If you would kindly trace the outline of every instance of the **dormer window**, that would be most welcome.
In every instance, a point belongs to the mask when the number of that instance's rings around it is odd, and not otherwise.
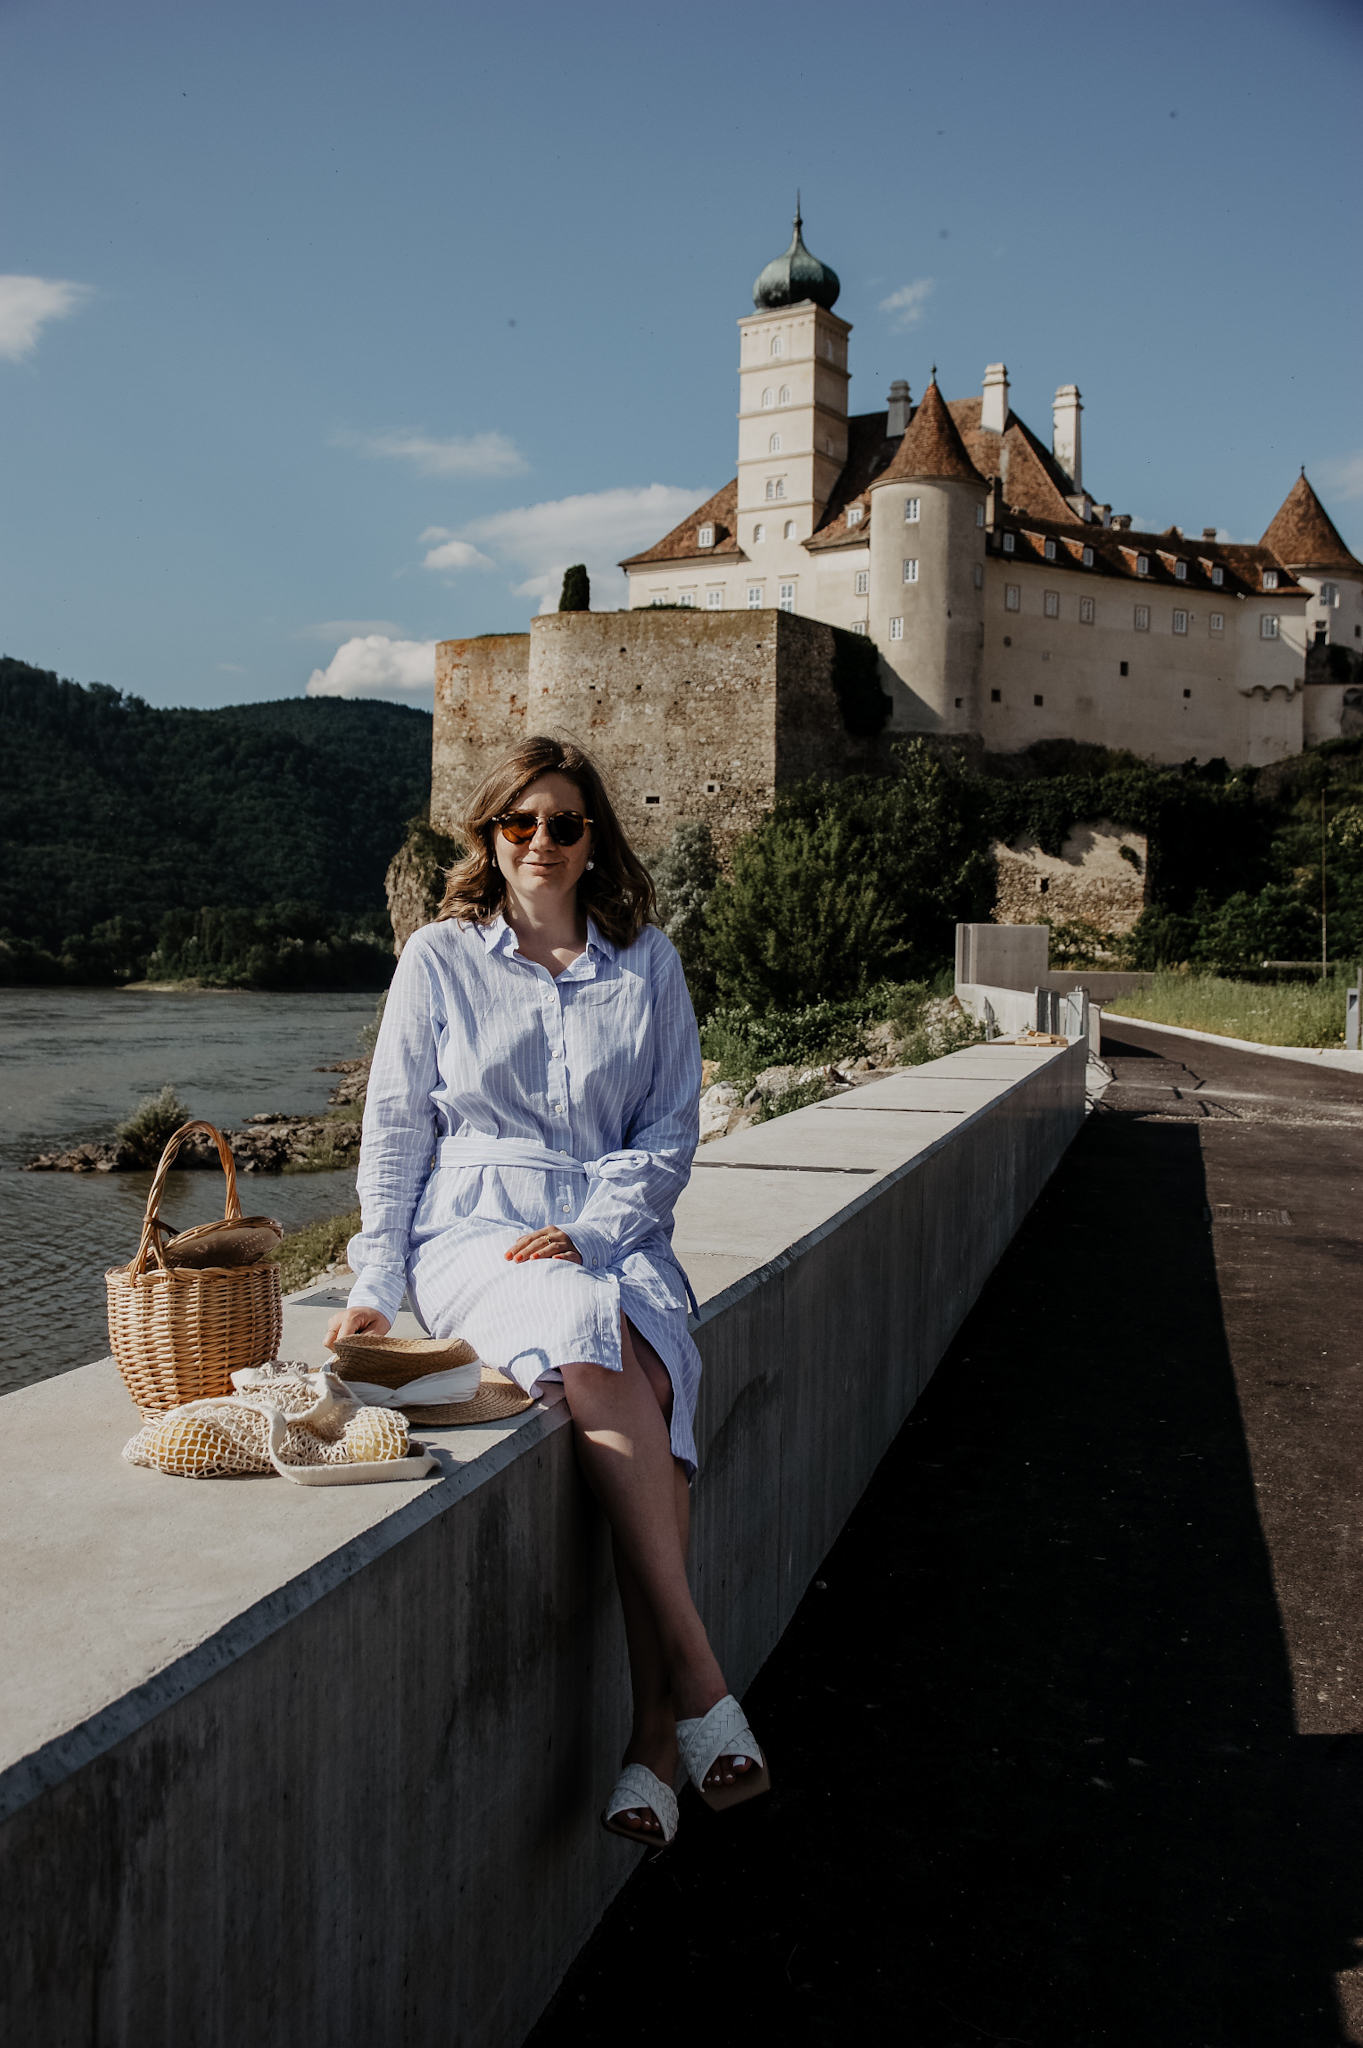
[[[1094,551],[1091,546],[1085,545],[1082,550],[1082,563],[1084,567],[1089,567],[1093,566],[1094,558]]]
[[[1150,568],[1150,557],[1145,554],[1141,554],[1137,556],[1136,566],[1138,575],[1145,576],[1149,574]]]
[[[700,548],[710,548],[714,546],[715,532],[713,525],[706,524],[699,527],[697,539]]]
[[[1179,581],[1187,581],[1187,565],[1186,561],[1180,559],[1175,561],[1174,568],[1175,579]]]
[[[770,386],[763,390],[761,401],[763,408],[771,408],[775,403],[775,392]]]
[[[1007,554],[1013,554],[1015,551],[1015,535],[1010,531],[1003,534],[1003,551]]]
[[[1220,564],[1212,566],[1211,579],[1214,587],[1222,587],[1224,583],[1224,569]]]
[[[1271,569],[1266,569],[1263,573],[1263,589],[1268,590],[1276,590],[1279,585],[1278,571]]]
[[[853,505],[848,508],[847,515],[847,526],[858,526],[863,520],[864,508],[860,505]]]
[[[1047,561],[1055,561],[1057,552],[1055,538],[1047,538],[1044,543],[1044,556]]]

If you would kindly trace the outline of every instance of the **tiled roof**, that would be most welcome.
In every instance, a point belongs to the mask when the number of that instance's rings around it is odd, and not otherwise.
[[[1072,516],[1064,522],[1008,516],[998,522],[988,541],[989,551],[1005,562],[1014,561],[1051,570],[1075,570],[1084,576],[1124,578],[1138,584],[1158,586],[1167,591],[1197,591],[1213,599],[1243,596],[1293,597],[1305,594],[1272,550],[1263,545],[1225,543],[1180,537],[1174,532],[1151,534],[1076,522]],[[1264,586],[1265,572],[1278,574],[1278,586],[1269,593]],[[1011,555],[1004,551],[1004,534],[1012,534],[1014,545]],[[1222,569],[1222,584],[1213,583],[1212,570]],[[1149,566],[1143,575],[1137,565],[1142,556]],[[1177,576],[1178,562],[1186,564],[1186,576]],[[1047,557],[1046,542],[1053,542],[1054,555]],[[1084,550],[1091,551],[1092,561],[1085,565]]]
[[[737,478],[724,486],[655,545],[622,561],[619,565],[622,569],[637,569],[649,564],[716,557],[746,559],[739,545],[736,530],[737,504]],[[713,547],[701,547],[698,538],[699,529],[706,524],[713,525],[715,538]]]
[[[1307,479],[1303,470],[1263,537],[1261,545],[1271,549],[1283,563],[1304,568],[1330,568],[1359,571],[1363,568],[1346,546]]]
[[[961,480],[977,483],[983,481],[966,448],[952,416],[933,379],[914,413],[891,462],[875,481],[881,483],[911,479]]]
[[[805,546],[816,553],[841,547],[865,545],[868,540],[873,506],[866,487],[884,471],[896,452],[899,440],[887,437],[887,415],[886,411],[848,417],[848,458],[825,507],[818,528]],[[848,515],[855,508],[861,511],[861,519],[850,525]]]
[[[984,431],[979,424],[983,401],[980,397],[950,402],[949,409],[974,466],[984,478],[999,477],[1005,503],[1033,517],[1061,521],[1075,520],[1078,516],[1067,500],[1072,481],[1033,432],[1010,409],[1003,434]]]

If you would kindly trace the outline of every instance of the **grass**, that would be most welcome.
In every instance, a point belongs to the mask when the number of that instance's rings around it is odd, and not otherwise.
[[[1343,1044],[1345,992],[1341,976],[1325,981],[1259,985],[1213,974],[1159,972],[1146,989],[1105,1004],[1105,1015],[1126,1015],[1265,1044],[1308,1047],[1337,1047]]]
[[[346,1243],[361,1227],[361,1212],[357,1209],[351,1212],[317,1220],[285,1236],[272,1256],[280,1268],[281,1288],[286,1294],[305,1287],[335,1261],[344,1257]]]

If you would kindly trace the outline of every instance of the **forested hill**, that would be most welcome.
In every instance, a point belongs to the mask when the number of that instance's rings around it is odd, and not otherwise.
[[[210,710],[161,709],[101,684],[83,686],[5,656],[0,665],[0,929],[51,948],[114,917],[154,930],[166,912],[212,904],[245,907],[301,901],[335,913],[382,912],[384,873],[409,820],[429,799],[432,719],[425,711],[376,701],[300,698]]]

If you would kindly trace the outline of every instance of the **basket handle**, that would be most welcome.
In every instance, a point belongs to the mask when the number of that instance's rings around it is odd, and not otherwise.
[[[237,1190],[235,1164],[229,1144],[221,1131],[207,1121],[195,1120],[182,1125],[170,1138],[163,1151],[148,1196],[138,1251],[128,1270],[132,1277],[144,1273],[150,1256],[161,1270],[166,1270],[161,1238],[170,1228],[159,1221],[159,1209],[169,1171],[178,1150],[189,1138],[206,1133],[215,1141],[226,1182],[224,1223],[240,1222],[242,1213]]]

